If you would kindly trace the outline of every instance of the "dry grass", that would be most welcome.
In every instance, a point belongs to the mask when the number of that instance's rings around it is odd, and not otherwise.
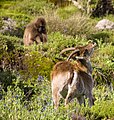
[[[92,32],[92,23],[90,21],[89,17],[88,17],[84,15],[79,14],[75,14],[71,17],[67,18],[69,19],[64,19],[64,20],[59,17],[56,13],[52,13],[52,14],[49,15],[49,14],[45,16],[46,21],[47,19],[48,31],[49,33],[54,32],[58,32],[58,31],[62,33],[62,34],[74,36],[78,35],[81,36],[86,34],[90,32],[91,30]]]

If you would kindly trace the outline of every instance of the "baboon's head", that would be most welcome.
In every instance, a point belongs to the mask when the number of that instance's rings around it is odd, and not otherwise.
[[[42,26],[46,26],[46,22],[44,18],[40,17],[42,18],[37,18],[35,21],[35,23],[37,27]]]

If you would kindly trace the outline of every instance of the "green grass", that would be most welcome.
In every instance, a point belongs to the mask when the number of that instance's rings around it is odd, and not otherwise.
[[[57,11],[57,13],[61,18],[66,19],[70,17],[78,11],[76,7],[74,6],[67,6],[63,8],[58,8]]]
[[[92,108],[89,108],[88,105],[85,107],[83,105],[81,106],[80,107],[76,100],[76,99],[66,107],[65,108],[64,103],[61,103],[58,110],[54,110],[52,101],[51,96],[51,91],[50,82],[46,79],[41,83],[37,83],[37,80],[35,84],[34,83],[34,88],[32,85],[32,90],[34,90],[35,94],[30,100],[27,100],[27,96],[28,95],[24,94],[23,89],[19,87],[19,78],[15,81],[17,81],[14,87],[8,87],[8,89],[7,93],[4,93],[4,97],[3,98],[0,102],[0,109],[1,113],[0,114],[0,118],[3,120],[9,119],[13,120],[16,119],[31,120],[31,119],[38,120],[36,119],[44,120],[48,120],[46,119],[53,120],[58,120],[63,119],[67,120],[71,119],[71,117],[72,113],[79,114],[86,117],[86,119],[91,120],[95,120],[104,119],[113,118],[114,114],[114,107],[113,109],[114,101],[114,91],[111,92],[113,93],[110,93],[109,89],[106,87],[101,86],[100,88],[95,88],[94,91],[94,95],[96,99],[95,104]]]

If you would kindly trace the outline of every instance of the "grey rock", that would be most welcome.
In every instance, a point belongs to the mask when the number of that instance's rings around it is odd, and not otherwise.
[[[114,22],[111,21],[107,19],[103,19],[99,21],[95,27],[95,28],[99,30],[103,30],[107,29],[110,30],[114,29]]]

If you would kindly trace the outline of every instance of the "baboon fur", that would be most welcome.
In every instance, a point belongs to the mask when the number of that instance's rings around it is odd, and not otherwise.
[[[46,23],[45,19],[41,17],[42,18],[38,18],[36,19],[32,22],[27,25],[24,32],[23,41],[25,46],[27,46],[31,45],[35,42],[37,44],[41,43],[40,42],[44,43],[47,42],[47,34],[46,27]]]

